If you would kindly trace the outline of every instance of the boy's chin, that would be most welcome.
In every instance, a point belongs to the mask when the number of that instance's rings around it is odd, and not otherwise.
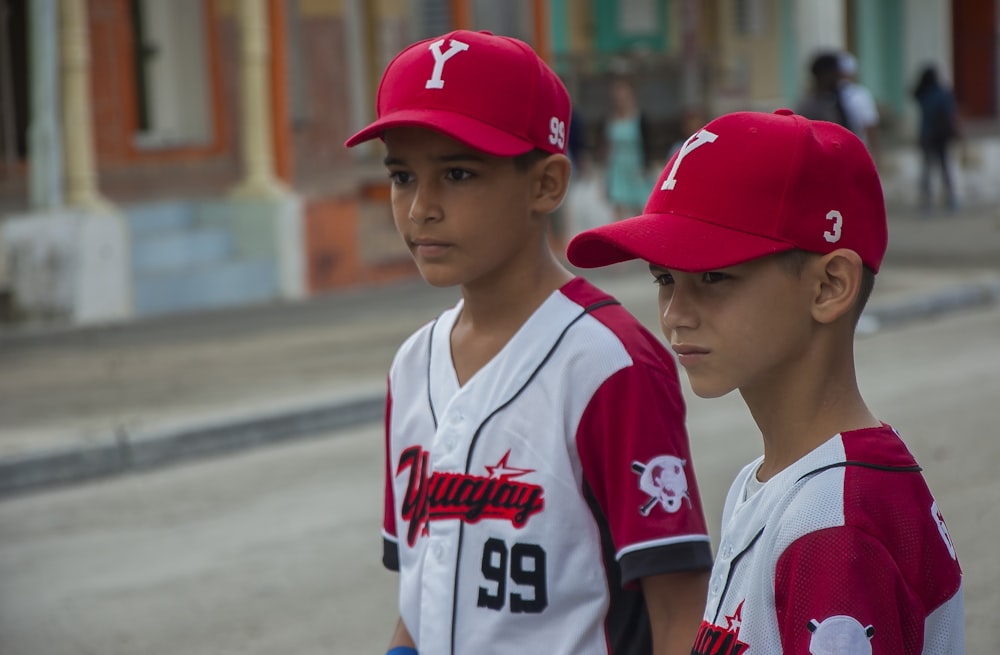
[[[688,378],[692,392],[700,398],[707,399],[711,399],[723,397],[735,390],[734,387],[717,384],[713,384],[707,381],[695,380],[688,376]]]
[[[416,264],[418,272],[424,281],[429,285],[438,288],[448,288],[460,285],[462,281],[449,271],[441,268],[443,267],[422,265],[418,262]]]
[[[432,275],[426,275],[421,271],[421,276],[426,283],[431,286],[437,288],[450,288],[458,286],[462,283],[453,279]]]

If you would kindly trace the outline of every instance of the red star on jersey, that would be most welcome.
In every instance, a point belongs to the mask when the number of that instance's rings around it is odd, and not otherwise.
[[[742,609],[745,599],[740,602],[733,615],[725,617],[727,622],[727,631],[731,631],[738,636],[739,631],[742,624]]]
[[[703,621],[694,645],[692,649],[692,655],[745,655],[749,649],[749,645],[739,640],[739,633],[742,623],[742,609],[745,599],[739,603],[732,615],[725,615],[727,626],[723,628],[707,621]]]
[[[535,471],[532,469],[526,469],[510,467],[507,464],[511,451],[508,450],[495,466],[487,466],[485,467],[491,479],[498,479],[502,480],[516,478]]]

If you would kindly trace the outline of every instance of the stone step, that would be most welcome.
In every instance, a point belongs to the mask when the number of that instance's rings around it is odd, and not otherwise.
[[[274,262],[265,260],[235,261],[192,269],[149,275],[137,275],[134,279],[135,314],[142,316],[228,307],[267,301],[278,297],[278,271]]]

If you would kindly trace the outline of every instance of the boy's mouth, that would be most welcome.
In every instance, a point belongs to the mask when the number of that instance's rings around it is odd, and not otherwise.
[[[432,257],[442,255],[452,244],[439,240],[427,238],[410,239],[411,246],[416,253],[423,257]]]
[[[678,362],[685,366],[692,364],[700,360],[710,352],[708,349],[693,345],[687,344],[672,344],[671,348],[677,356]]]

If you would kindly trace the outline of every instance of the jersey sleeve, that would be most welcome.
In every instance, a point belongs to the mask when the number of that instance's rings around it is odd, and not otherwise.
[[[656,360],[651,362],[638,361],[610,376],[596,391],[583,414],[577,433],[577,445],[586,485],[605,521],[621,568],[622,583],[631,587],[639,578],[652,575],[711,568],[711,551],[684,423],[684,403],[671,362]]]
[[[383,525],[382,529],[383,543],[383,564],[388,570],[399,571],[399,556],[396,529],[391,446],[391,422],[392,400],[391,385],[389,385],[386,396],[386,402],[384,422],[385,437],[384,458],[385,463],[384,468],[385,483]]]
[[[783,653],[844,652],[869,652],[879,655],[889,655],[922,652],[924,622],[928,611],[906,583],[891,555],[882,543],[863,531],[851,526],[839,526],[811,532],[791,543],[779,557],[775,571],[775,605]],[[846,650],[823,650],[841,644]]]

